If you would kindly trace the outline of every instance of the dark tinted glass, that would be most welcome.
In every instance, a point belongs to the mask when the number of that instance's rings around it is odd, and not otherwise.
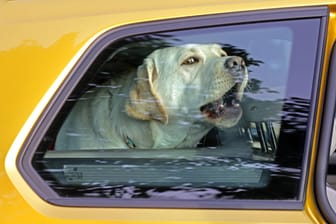
[[[44,137],[31,163],[40,175],[58,195],[67,198],[112,198],[154,201],[221,201],[230,199],[299,200],[302,175],[302,162],[310,114],[312,89],[320,20],[316,19],[297,20],[213,27],[146,34],[128,37],[112,43],[99,54],[59,113]]]

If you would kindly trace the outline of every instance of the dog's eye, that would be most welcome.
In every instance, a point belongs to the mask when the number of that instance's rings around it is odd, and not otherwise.
[[[188,58],[182,62],[182,65],[191,65],[199,62],[200,61],[199,58],[195,57],[190,57]]]
[[[220,57],[226,57],[227,56],[226,52],[221,52],[220,55]]]

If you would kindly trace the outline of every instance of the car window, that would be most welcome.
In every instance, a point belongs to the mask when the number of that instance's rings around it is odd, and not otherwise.
[[[312,94],[320,24],[320,18],[301,19],[213,26],[145,33],[123,37],[104,46],[92,59],[74,89],[49,124],[30,162],[34,169],[52,191],[66,204],[82,206],[90,204],[94,206],[125,206],[132,199],[134,207],[195,207],[195,200],[198,207],[225,207],[225,201],[249,200],[254,208],[253,200],[260,202],[300,202],[303,198],[302,190],[305,179],[306,138],[310,129]],[[77,198],[83,199],[80,204],[75,201],[65,202]]]

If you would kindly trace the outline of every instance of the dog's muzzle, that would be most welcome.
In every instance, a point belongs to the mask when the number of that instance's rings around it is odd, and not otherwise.
[[[242,58],[233,56],[226,60],[224,64],[225,68],[227,69],[234,79],[235,85],[220,98],[212,102],[206,104],[200,107],[201,112],[208,118],[211,119],[227,118],[229,119],[234,118],[239,116],[240,117],[242,113],[241,104],[242,93],[245,87],[246,83],[246,68],[245,63]]]
[[[237,87],[238,89],[238,84],[237,84],[227,92],[224,96],[217,100],[202,106],[200,109],[202,113],[208,115],[206,116],[212,119],[216,119],[221,117],[227,114],[233,114],[240,113],[241,109],[240,104],[240,99],[238,99],[236,92]]]

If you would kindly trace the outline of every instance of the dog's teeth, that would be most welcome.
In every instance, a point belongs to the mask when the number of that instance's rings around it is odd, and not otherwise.
[[[240,105],[240,104],[239,100],[235,99],[232,99],[232,100],[231,104],[235,107],[239,107]]]
[[[220,113],[224,111],[225,110],[225,106],[222,104],[221,103],[218,107],[218,110]]]

